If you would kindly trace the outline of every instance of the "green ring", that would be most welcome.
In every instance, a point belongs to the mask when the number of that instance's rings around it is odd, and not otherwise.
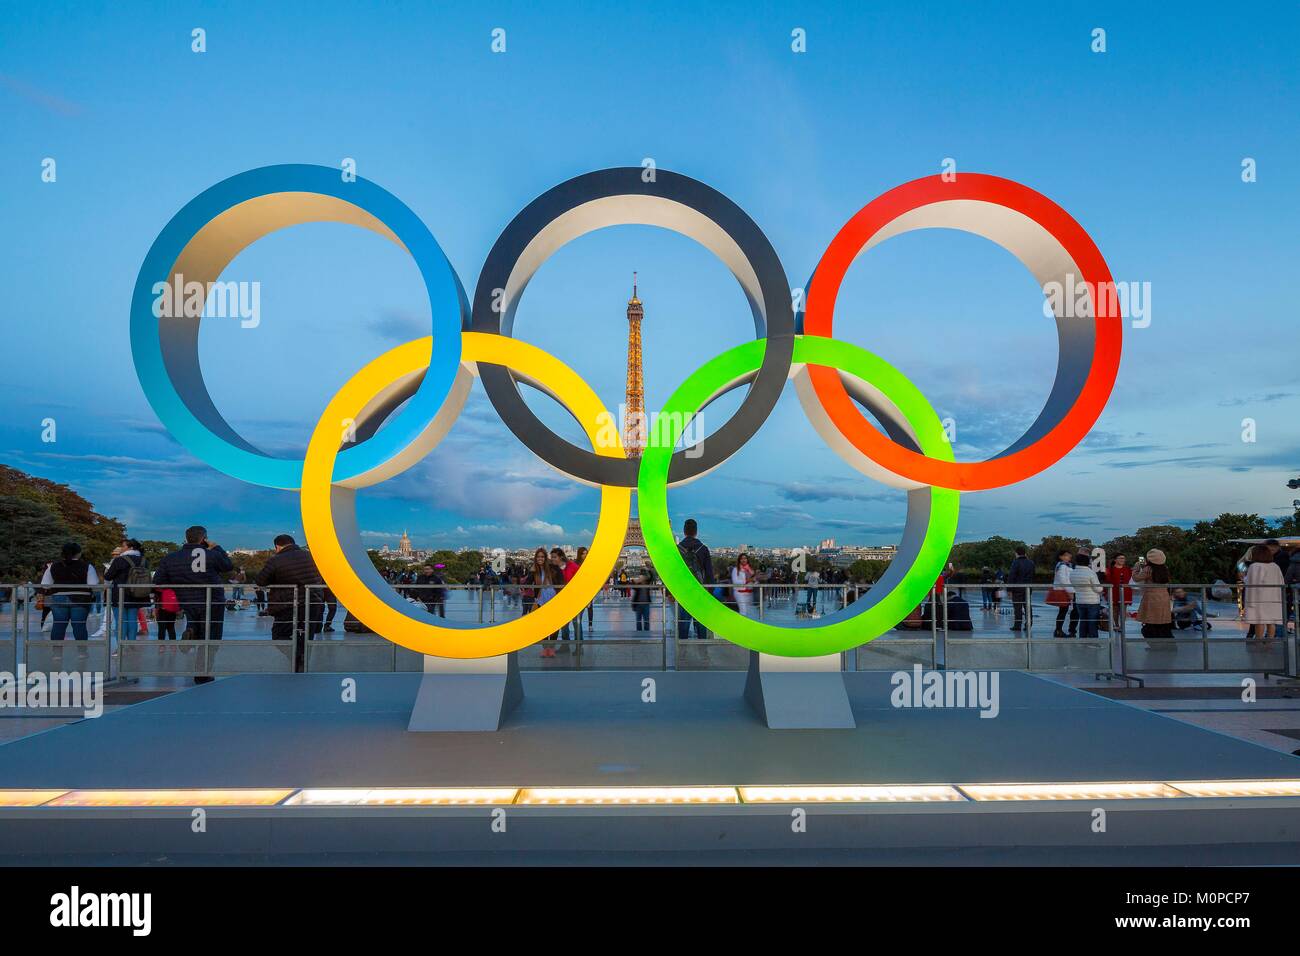
[[[926,597],[941,574],[955,540],[960,492],[931,486],[929,523],[917,558],[897,586],[870,607],[844,619],[821,624],[779,626],[744,616],[720,603],[688,570],[677,548],[667,509],[667,475],[672,453],[685,426],[711,398],[732,383],[745,378],[760,366],[766,341],[760,338],[720,354],[692,374],[671,396],[650,431],[638,476],[638,509],[647,551],[666,588],[686,611],[708,629],[747,649],[787,657],[810,657],[836,653],[870,641],[893,628]],[[954,458],[940,419],[921,392],[896,369],[877,356],[851,343],[823,337],[797,336],[795,342],[793,363],[833,367],[871,383],[896,405],[911,426],[923,454],[950,461]]]

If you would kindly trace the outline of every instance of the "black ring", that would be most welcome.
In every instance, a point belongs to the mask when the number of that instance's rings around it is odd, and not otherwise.
[[[768,339],[762,363],[740,407],[724,425],[696,447],[674,453],[669,471],[670,484],[698,477],[723,463],[756,433],[776,405],[792,367],[795,328],[789,283],[778,255],[761,229],[740,207],[718,191],[690,177],[664,170],[624,167],[594,171],[566,181],[536,198],[511,221],[490,250],[475,289],[470,330],[511,335],[516,306],[528,281],[546,259],[571,239],[605,226],[632,224],[659,225],[694,239],[719,256],[739,281],[752,308],[757,336]],[[589,484],[636,487],[639,460],[601,456],[568,442],[545,426],[526,404],[513,374],[503,366],[480,364],[480,378],[494,409],[513,433],[538,457],[566,475]]]

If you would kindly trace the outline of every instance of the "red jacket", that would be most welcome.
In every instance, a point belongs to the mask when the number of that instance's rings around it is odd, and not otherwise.
[[[1127,565],[1119,567],[1112,564],[1105,572],[1105,581],[1110,584],[1112,593],[1111,598],[1112,603],[1126,605],[1130,603],[1133,595],[1132,588],[1127,586],[1133,576],[1133,569]]]

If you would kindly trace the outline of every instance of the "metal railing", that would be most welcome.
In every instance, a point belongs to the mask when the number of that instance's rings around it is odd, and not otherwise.
[[[0,586],[0,670],[95,670],[109,677],[214,676],[246,673],[420,671],[422,656],[375,634],[348,629],[349,613],[321,586],[189,585],[175,588],[181,609],[175,614],[164,611],[156,589],[150,602],[131,598],[127,587],[87,587],[86,640],[77,639],[72,627],[80,616],[47,606],[38,616],[35,598],[41,587],[30,583]],[[973,607],[988,584],[953,584],[935,593],[888,634],[843,653],[846,670],[900,669],[919,664],[929,668],[1091,672],[1140,681],[1143,674],[1248,673],[1296,677],[1296,633],[1284,622],[1274,639],[1248,635],[1242,615],[1273,589],[1281,592],[1265,612],[1287,623],[1300,605],[1300,587],[1228,585],[1229,599],[1215,598],[1216,585],[1158,585],[1171,593],[1183,591],[1184,601],[1175,601],[1170,631],[1143,634],[1127,603],[1114,603],[1115,588],[1103,584],[1098,632],[1084,637],[1091,625],[1075,604],[1063,611],[1045,602],[1049,584],[991,586],[1002,596],[989,607]],[[748,651],[712,634],[701,640],[662,585],[649,585],[632,600],[626,585],[614,584],[602,590],[567,630],[519,651],[521,667],[540,670],[740,669],[747,665]],[[414,614],[466,628],[489,626],[527,613],[527,587],[513,584],[395,584],[396,599],[410,602]],[[804,585],[755,583],[743,610],[754,617],[780,622],[808,620],[841,610],[870,585]],[[54,617],[70,617],[64,640],[54,640]],[[129,622],[144,616],[148,635],[133,634]],[[719,600],[735,599],[730,583],[714,588]],[[1056,620],[1073,629],[1073,637],[1054,635]],[[1136,605],[1143,586],[1129,584]]]
[[[604,590],[563,630],[520,651],[521,667],[540,669],[668,669],[666,635],[669,619],[663,586],[653,586],[643,606],[644,629],[611,630],[613,612],[632,608],[634,603],[617,599],[618,587]],[[459,627],[491,626],[524,614],[531,609],[535,589],[519,584],[395,584],[391,585],[398,596],[436,622]],[[423,668],[422,656],[373,633],[349,631],[345,623],[342,636],[307,641],[305,670],[321,672],[344,672],[371,669],[415,672]],[[310,585],[303,596],[306,619],[315,621],[316,609],[330,605],[327,588]]]
[[[998,585],[1010,599],[1013,621],[1023,621],[1023,637],[992,639],[952,637],[957,630],[948,619],[953,593],[983,589],[986,585],[951,585],[942,596],[942,651],[936,645],[936,659],[951,668],[999,667],[1033,670],[1094,670],[1099,674],[1141,682],[1140,673],[1260,673],[1296,678],[1296,634],[1290,625],[1300,594],[1300,587],[1283,585],[1199,584],[1130,584],[1122,585],[1102,584],[1095,613],[1073,600],[1063,607],[1045,602],[1054,585]],[[1144,628],[1129,607],[1140,602],[1143,589],[1164,590],[1170,597],[1170,622]],[[1278,619],[1276,639],[1269,641],[1248,635],[1251,626],[1243,619],[1253,604],[1265,604],[1260,594],[1276,590],[1279,599],[1271,601]],[[1247,631],[1241,638],[1222,633],[1211,638],[1212,619],[1242,625]],[[963,652],[972,652],[979,645],[978,664],[968,661]],[[1211,610],[1216,603],[1232,609],[1230,617]],[[1219,589],[1227,589],[1230,598],[1210,600]],[[1132,592],[1132,601],[1122,601],[1125,592]],[[1051,634],[1044,633],[1050,620]]]

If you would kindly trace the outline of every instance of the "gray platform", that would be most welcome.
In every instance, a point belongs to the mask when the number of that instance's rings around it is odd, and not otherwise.
[[[1001,673],[1001,710],[997,719],[981,719],[976,710],[893,708],[888,673],[845,673],[857,728],[831,731],[769,731],[743,700],[744,673],[655,673],[657,703],[642,703],[642,675],[632,673],[528,674],[523,701],[498,733],[408,733],[406,727],[420,675],[358,675],[357,704],[342,703],[338,675],[254,676],[223,680],[0,746],[0,788],[354,788],[464,786],[589,786],[1042,783],[1300,778],[1297,758],[1019,672]],[[792,836],[788,806],[620,807],[511,807],[508,834],[490,831],[487,808],[282,807],[211,810],[221,842],[191,836],[188,810],[0,809],[0,858],[125,859],[150,853],[176,859],[221,852],[242,859],[296,859],[341,853],[367,862],[414,857],[421,862],[501,861],[501,852],[527,852],[538,861],[616,861],[677,854],[720,860],[737,851],[777,854],[767,860],[898,861],[1036,861],[1063,847],[1091,862],[1299,862],[1300,801],[1294,798],[1120,800],[1116,801],[809,806],[809,832]],[[1112,814],[1107,833],[1092,833],[1090,812],[1100,803]]]

